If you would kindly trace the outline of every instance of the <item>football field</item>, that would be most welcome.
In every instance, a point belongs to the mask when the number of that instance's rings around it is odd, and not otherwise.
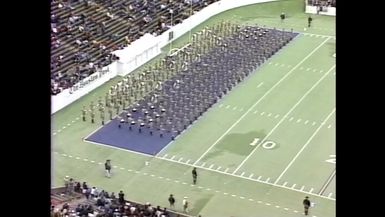
[[[313,27],[304,29],[307,24],[306,16],[303,12],[303,0],[291,0],[253,5],[228,11],[214,17],[192,31],[198,30],[204,26],[230,19],[241,24],[256,24],[293,30],[302,33],[293,40],[206,112],[193,124],[155,156],[150,156],[125,150],[88,142],[83,140],[101,126],[98,120],[93,124],[81,121],[81,109],[91,101],[97,101],[99,96],[103,96],[110,86],[121,79],[116,78],[52,116],[52,186],[61,186],[66,175],[111,192],[125,191],[126,199],[168,207],[167,197],[173,193],[176,199],[176,210],[182,212],[182,198],[188,196],[191,206],[189,214],[193,216],[200,214],[204,217],[248,216],[273,217],[288,217],[303,216],[302,200],[308,195],[313,205],[310,210],[310,217],[335,217],[335,183],[336,179],[335,130],[336,105],[335,98],[336,65],[335,56],[335,17],[314,16]],[[104,163],[105,159],[112,159],[113,177],[109,179],[104,177]],[[191,169],[197,167],[198,180],[196,185],[192,185]],[[179,47],[187,42],[187,34],[172,45]],[[281,24],[279,16],[283,9],[289,17]],[[170,48],[166,45],[165,52]]]

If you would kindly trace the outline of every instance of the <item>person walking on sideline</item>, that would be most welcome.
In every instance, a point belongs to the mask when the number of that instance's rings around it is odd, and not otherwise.
[[[183,209],[186,214],[188,211],[188,204],[187,197],[184,197],[182,204],[183,204]]]
[[[193,184],[195,185],[197,180],[197,174],[195,166],[192,171],[193,180]]]
[[[110,178],[111,176],[111,161],[110,160],[106,160],[105,165],[105,167],[106,177]]]
[[[174,199],[173,194],[170,194],[169,198],[168,199],[168,200],[170,204],[170,208],[174,208],[175,201],[175,197]]]
[[[308,215],[309,208],[311,205],[311,203],[309,199],[308,198],[310,197],[306,196],[304,200],[303,199],[304,211],[305,215]]]

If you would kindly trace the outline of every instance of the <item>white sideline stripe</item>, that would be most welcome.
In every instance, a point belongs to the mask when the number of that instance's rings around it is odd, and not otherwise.
[[[256,114],[258,111],[257,110],[252,113]]]
[[[293,184],[291,188],[293,188],[294,189],[296,185],[297,184]]]
[[[301,191],[303,191],[305,187],[306,186],[302,186],[300,190]]]
[[[279,114],[278,114],[273,118],[278,118],[279,116]]]
[[[188,160],[187,160],[186,164],[187,164],[192,160],[190,159]]]
[[[248,177],[251,178],[252,178],[254,174],[252,174]]]
[[[298,119],[296,122],[298,123],[301,122],[302,119]]]
[[[243,173],[239,176],[243,176],[245,173],[246,172],[241,172]]]
[[[245,112],[233,125],[231,125],[229,129],[225,131],[225,133],[221,136],[204,152],[196,161],[193,165],[197,165],[195,164],[200,161],[212,148],[236,126],[250,111],[254,109],[255,106],[259,104],[267,95],[287,77],[299,66],[304,62],[314,53],[329,40],[330,37],[329,37],[325,40],[319,45],[303,59],[296,65],[284,76],[267,91],[266,91],[264,95]]]
[[[175,157],[175,156],[174,154],[171,159],[172,161]]]
[[[183,157],[182,157],[178,160],[179,162],[183,160]]]
[[[329,184],[334,177],[336,173],[336,170],[334,170],[332,174],[329,178],[326,183],[320,191],[319,195],[320,194],[321,196],[326,189]]]
[[[233,107],[233,110],[236,110],[237,108],[237,106]]]
[[[312,189],[308,192],[311,193],[312,193],[314,189],[315,188],[310,188]]]
[[[333,192],[329,193],[328,197],[330,198],[331,197],[333,193],[331,193]]]
[[[295,118],[293,117],[292,117],[288,120],[291,121]]]
[[[309,121],[310,120],[306,120],[304,124],[307,124]]]
[[[273,113],[270,113],[266,116],[270,117],[272,114]]]
[[[200,166],[203,167],[204,167],[206,163],[205,162]]]
[[[288,182],[286,182],[282,185],[285,186],[286,186]]]
[[[331,125],[328,125],[327,129],[328,127],[328,129],[331,128]]]
[[[210,169],[215,165],[213,164],[211,164],[209,168]]]
[[[257,180],[260,180],[262,176],[259,176]]]
[[[332,71],[335,67],[335,65],[333,65],[329,70],[329,71],[322,76],[312,87],[308,90],[307,91],[299,100],[283,117],[274,127],[262,140],[254,149],[242,162],[236,169],[233,173],[235,173],[238,169],[242,167],[242,166],[253,154],[258,148],[262,144],[267,140],[267,139],[275,130],[296,107],[300,104],[315,87]]]
[[[313,121],[312,126],[313,124],[313,126],[317,123]]]
[[[293,163],[296,159],[306,147],[318,132],[322,127],[323,125],[321,124],[316,130],[313,134],[308,140],[305,144],[296,155],[284,170],[276,180],[274,184],[276,184],[289,168]],[[332,115],[335,111],[335,107],[332,111],[326,118],[323,122],[323,123],[327,121]]]
[[[224,173],[228,173],[226,172],[230,169],[228,168],[224,171]]]
[[[263,116],[265,113],[266,112],[263,112],[259,115]]]
[[[265,182],[268,183],[270,179],[270,177],[268,177]]]
[[[240,175],[235,175],[221,171],[213,170],[215,169],[210,169],[202,167],[196,166],[196,167],[201,169],[210,171],[230,176],[248,180],[250,181],[257,182],[261,184],[264,184],[276,187],[281,188],[292,191],[293,191],[310,194],[307,192],[303,192],[297,189],[291,189],[291,188],[280,185],[278,185],[271,183],[267,183],[263,181],[259,181],[255,179],[244,177],[238,176]],[[171,162],[176,163],[190,167],[192,165],[187,164],[183,162],[179,162],[174,160],[167,159],[161,158],[163,157],[152,156],[150,157],[156,158],[162,160]],[[335,198],[331,198],[321,195],[316,194],[314,193],[310,193],[311,195],[325,199],[333,201],[337,200]],[[127,170],[128,172],[132,172],[134,170],[128,169]],[[165,177],[160,176],[158,178],[162,179]],[[72,158],[71,154],[67,156],[70,158]],[[104,163],[100,162],[97,164],[101,165]],[[192,188],[193,187],[196,186],[191,184]],[[54,152],[54,153],[59,154],[61,153]],[[136,173],[139,173],[139,171],[136,171]],[[152,175],[150,176],[154,176],[156,175]],[[220,191],[215,191],[218,192]]]
[[[220,170],[221,166],[220,166],[215,170]]]
[[[228,109],[230,106],[231,105],[228,105],[224,108]]]
[[[263,85],[263,82],[259,83],[261,84],[258,84],[257,88],[258,88]]]

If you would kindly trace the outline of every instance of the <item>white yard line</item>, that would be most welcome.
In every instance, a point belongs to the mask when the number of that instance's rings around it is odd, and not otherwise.
[[[330,183],[334,177],[336,173],[336,170],[334,170],[332,174],[327,181],[320,191],[319,195],[322,195]]]
[[[297,68],[304,62],[314,53],[327,42],[330,38],[328,38],[325,40],[319,45],[303,59],[296,65],[284,76],[267,91],[265,93],[262,97],[260,97],[258,101],[251,106],[239,119],[226,130],[224,134],[217,139],[194,163],[195,166],[212,148],[223,138],[246,116],[249,112],[253,110],[255,106],[259,104],[270,92],[274,89],[284,80]]]
[[[254,149],[241,163],[234,171],[233,173],[237,172],[243,165],[253,154],[268,138],[278,127],[295,108],[300,104],[315,87],[335,68],[335,66],[334,64],[315,84],[302,96],[299,100],[283,117],[273,128],[260,142]]]
[[[295,156],[276,180],[274,184],[278,183],[278,182],[293,163],[306,147],[311,141],[314,137],[319,131],[327,120],[333,115],[336,109],[334,108],[330,114],[329,112],[329,114],[319,127],[316,130],[304,145]]]

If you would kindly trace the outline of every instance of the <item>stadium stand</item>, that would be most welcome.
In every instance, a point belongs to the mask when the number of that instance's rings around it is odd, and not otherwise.
[[[183,21],[193,13],[218,0],[156,0],[152,1],[142,0],[53,0],[51,3],[51,94],[54,95],[59,93],[64,89],[68,88],[85,78],[104,66],[108,65],[119,58],[111,53],[117,49],[121,49],[142,36],[146,33],[158,35],[165,31],[171,26]]]
[[[51,217],[135,217],[187,217],[186,215],[158,206],[154,206],[149,203],[142,204],[124,199],[124,196],[116,195],[112,192],[110,195],[107,191],[94,187],[90,188],[85,181],[82,183],[74,181],[74,184],[71,188],[70,186],[51,189]]]

